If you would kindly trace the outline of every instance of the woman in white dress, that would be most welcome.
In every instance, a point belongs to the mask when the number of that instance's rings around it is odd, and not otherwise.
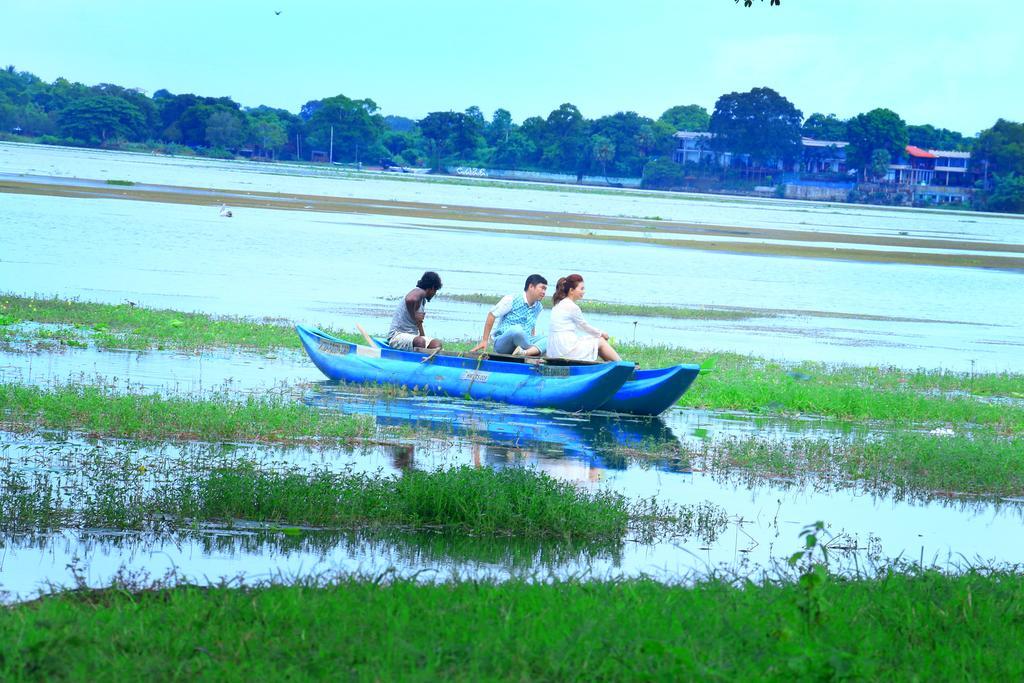
[[[609,334],[590,325],[585,319],[577,302],[584,297],[585,288],[582,276],[574,274],[558,279],[553,298],[553,306],[550,317],[547,356],[553,358],[594,361],[600,358],[606,361],[620,361],[620,357],[608,342]]]

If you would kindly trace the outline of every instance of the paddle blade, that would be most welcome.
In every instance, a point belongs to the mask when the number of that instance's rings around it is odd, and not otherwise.
[[[361,333],[365,340],[368,346],[372,348],[377,348],[377,345],[374,341],[361,325],[357,323],[356,326],[357,330]]]

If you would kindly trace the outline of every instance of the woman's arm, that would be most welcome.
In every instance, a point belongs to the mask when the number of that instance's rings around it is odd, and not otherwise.
[[[571,317],[577,328],[592,336],[599,337],[604,337],[604,332],[594,327],[588,323],[584,317],[580,308],[574,304],[574,310]]]

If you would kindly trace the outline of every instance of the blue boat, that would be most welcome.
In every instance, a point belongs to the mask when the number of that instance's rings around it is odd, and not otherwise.
[[[504,361],[441,352],[434,354],[402,351],[386,347],[369,347],[348,342],[300,325],[296,329],[304,347],[316,366],[330,379],[351,382],[396,385],[432,394],[496,401],[531,407],[546,407],[575,412],[595,410],[605,404],[634,373],[634,364],[625,362],[573,365],[542,362]]]
[[[658,415],[673,406],[691,385],[700,372],[700,365],[682,364],[666,368],[645,370],[636,369],[632,376],[601,409],[613,412],[653,416]]]
[[[699,374],[701,369],[697,364],[681,364],[664,368],[643,370],[637,369],[623,385],[600,409],[604,411],[649,416],[657,416],[672,407],[688,389]],[[373,339],[374,344],[382,348],[390,348],[384,340]],[[572,361],[562,361],[572,364]]]

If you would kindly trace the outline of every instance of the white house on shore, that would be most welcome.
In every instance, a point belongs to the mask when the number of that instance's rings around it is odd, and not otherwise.
[[[970,153],[945,150],[925,150],[908,145],[904,153],[890,164],[885,181],[898,185],[923,185],[943,187],[969,187],[976,180],[970,170]],[[846,150],[850,143],[844,141],[819,140],[802,136],[801,140],[802,152],[800,160],[787,167],[781,160],[767,166],[771,169],[812,175],[821,174],[844,175],[852,171],[847,167]],[[681,165],[694,164],[727,168],[735,161],[747,161],[747,155],[712,149],[713,134],[709,132],[680,131],[675,133],[676,145],[672,159]]]
[[[797,168],[787,169],[781,160],[770,167],[782,170],[797,170],[810,173],[842,173],[846,171],[844,149],[849,143],[841,141],[818,140],[806,137],[801,137],[802,157],[798,164],[794,164]],[[742,159],[746,155],[725,151],[721,152],[712,149],[711,144],[714,135],[709,132],[679,131],[674,135],[677,144],[673,154],[673,161],[683,165],[689,163],[719,166],[725,168],[730,166],[734,159]]]
[[[905,154],[896,159],[889,167],[885,180],[900,185],[928,185],[962,187],[972,185],[973,177],[969,170],[970,152],[922,149],[908,144],[905,150]]]

